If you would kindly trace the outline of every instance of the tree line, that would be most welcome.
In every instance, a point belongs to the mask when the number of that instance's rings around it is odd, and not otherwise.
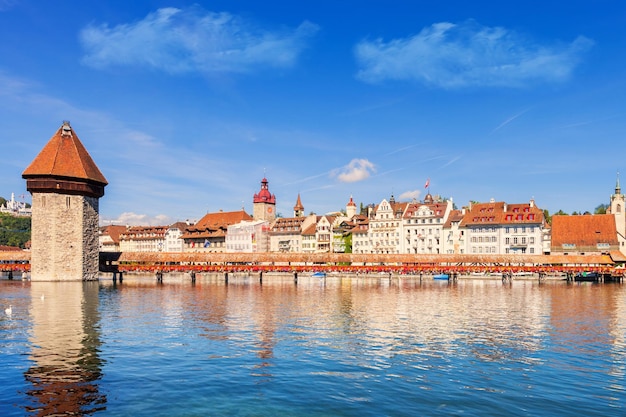
[[[26,243],[31,239],[31,217],[19,217],[13,216],[7,213],[0,213],[0,245],[10,246],[24,248]]]

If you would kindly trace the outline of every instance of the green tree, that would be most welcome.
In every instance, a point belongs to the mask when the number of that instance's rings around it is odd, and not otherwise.
[[[594,211],[594,214],[606,214],[607,210],[609,207],[609,205],[607,204],[601,204],[597,206]]]
[[[30,240],[31,236],[31,217],[15,217],[6,213],[0,213],[0,245],[12,246],[24,248],[26,242]]]
[[[344,247],[344,253],[352,253],[352,234],[350,233],[344,236],[343,235]]]
[[[543,212],[545,220],[548,224],[551,224],[552,218],[552,217],[547,209],[544,209]]]

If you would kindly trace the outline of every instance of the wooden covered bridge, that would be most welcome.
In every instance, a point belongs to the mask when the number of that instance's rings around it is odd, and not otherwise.
[[[580,274],[592,274],[602,280],[624,280],[626,257],[619,252],[603,255],[472,255],[466,254],[442,255],[313,253],[212,253],[190,252],[175,253],[161,252],[100,252],[100,271],[106,273],[146,273],[159,274],[175,272],[186,273],[243,273],[280,272],[291,273],[316,272],[358,274],[384,273],[410,275],[427,275],[443,273],[453,276],[493,274],[513,276],[519,274],[538,274],[539,278],[553,274],[570,278]],[[30,253],[26,251],[0,252],[0,271],[5,272],[20,272],[27,273],[30,269]]]

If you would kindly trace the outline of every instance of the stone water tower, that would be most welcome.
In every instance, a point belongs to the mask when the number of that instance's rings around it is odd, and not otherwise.
[[[99,198],[103,196],[107,181],[100,171],[68,122],[66,120],[22,174],[27,184],[27,189],[32,195],[31,277],[31,281],[75,281],[94,280],[98,279],[99,263],[99,245],[98,238],[99,216]]]

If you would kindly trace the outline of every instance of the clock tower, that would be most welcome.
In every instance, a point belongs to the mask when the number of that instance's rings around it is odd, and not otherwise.
[[[257,193],[254,194],[253,201],[253,216],[254,220],[263,220],[271,222],[276,218],[276,199],[275,195],[271,194],[268,189],[268,180],[264,177],[261,182],[261,190]]]

